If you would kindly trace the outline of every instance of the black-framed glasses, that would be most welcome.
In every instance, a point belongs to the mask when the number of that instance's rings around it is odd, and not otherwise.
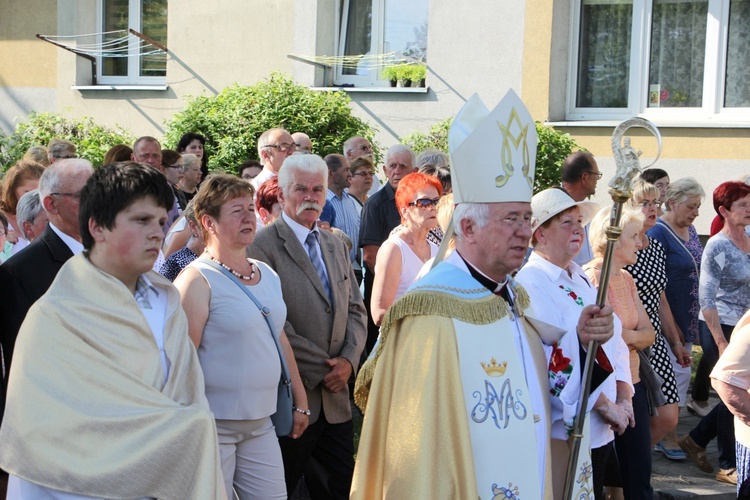
[[[54,193],[50,193],[50,195],[57,196],[64,196],[71,197],[76,199],[80,199],[81,193],[79,192],[52,192]]]
[[[297,147],[297,145],[293,143],[291,144],[287,144],[281,143],[283,144],[268,144],[263,147],[268,147],[272,148],[277,149],[281,152],[295,151]]]
[[[596,176],[598,178],[596,179],[601,179],[603,175],[603,173],[602,172],[590,171],[585,171],[588,173]]]
[[[167,165],[167,168],[175,169],[180,170],[184,169],[182,165]]]
[[[366,171],[361,171],[351,174],[354,176],[368,177],[372,177],[374,175],[373,172],[364,170]]]
[[[427,198],[421,198],[409,203],[409,206],[417,206],[420,208],[428,208],[437,205],[440,200],[440,198],[431,199]]]
[[[74,159],[79,157],[77,155],[73,155],[67,154],[69,155],[53,155],[54,158],[59,159]]]

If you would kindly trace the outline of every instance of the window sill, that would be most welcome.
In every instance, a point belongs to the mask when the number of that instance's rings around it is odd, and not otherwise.
[[[709,129],[716,128],[739,129],[745,129],[750,128],[750,121],[737,121],[721,119],[711,120],[706,119],[700,120],[660,120],[651,118],[650,121],[659,128],[698,128]],[[543,122],[546,126],[570,128],[614,128],[625,120],[581,120],[579,121],[565,121]]]
[[[70,89],[82,91],[156,91],[165,91],[169,88],[168,85],[97,85],[81,86],[73,85]]]
[[[343,91],[351,93],[385,93],[408,94],[424,94],[429,91],[429,87],[380,87],[373,86],[369,87],[310,87],[310,90],[315,91]]]

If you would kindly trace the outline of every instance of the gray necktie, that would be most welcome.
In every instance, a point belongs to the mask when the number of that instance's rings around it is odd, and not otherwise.
[[[318,233],[314,231],[311,231],[306,238],[306,244],[309,256],[314,267],[319,277],[328,296],[329,300],[331,299],[330,288],[327,275],[318,247]]]

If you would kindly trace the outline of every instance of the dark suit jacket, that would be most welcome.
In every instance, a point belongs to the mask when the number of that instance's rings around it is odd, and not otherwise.
[[[279,217],[273,224],[259,231],[253,244],[248,247],[248,255],[270,265],[279,274],[284,300],[287,307],[287,319],[285,331],[293,348],[301,377],[306,389],[311,412],[310,423],[316,422],[323,404],[327,421],[331,423],[341,423],[352,419],[348,387],[334,394],[322,389],[322,380],[330,371],[324,360],[339,357],[347,358],[356,372],[366,336],[365,311],[362,299],[346,248],[342,242],[326,231],[320,231],[321,254],[327,269],[333,303],[328,298],[323,285],[306,251],[283,218]]]
[[[30,306],[47,291],[61,267],[73,254],[69,248],[48,224],[42,235],[34,241],[29,246],[13,256],[0,266],[0,342],[3,348],[7,373],[9,372],[12,354],[17,334]]]

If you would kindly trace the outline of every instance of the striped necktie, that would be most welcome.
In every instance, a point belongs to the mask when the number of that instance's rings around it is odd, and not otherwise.
[[[319,236],[317,232],[311,230],[306,239],[306,244],[309,256],[314,267],[321,281],[330,301],[331,299],[330,288],[327,274],[320,254],[318,245],[319,241]]]

